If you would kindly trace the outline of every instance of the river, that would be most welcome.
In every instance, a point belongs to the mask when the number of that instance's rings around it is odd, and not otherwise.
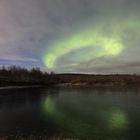
[[[51,88],[34,88],[12,89],[8,89],[0,90],[0,136],[12,138],[34,136],[46,139],[53,136],[66,138],[70,138],[94,140],[135,140],[139,139],[140,135],[140,89],[134,88],[110,88],[100,87],[96,88],[88,87],[55,87]]]

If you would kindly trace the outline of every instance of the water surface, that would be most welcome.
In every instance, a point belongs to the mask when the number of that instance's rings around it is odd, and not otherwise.
[[[48,137],[55,136],[61,136],[69,138],[73,137],[78,139],[101,140],[137,140],[140,136],[140,90],[136,88],[127,88],[123,89],[115,88],[105,88],[46,88],[14,89],[0,90],[0,136],[5,135],[14,135],[20,134],[31,135],[29,134],[38,135],[47,135]]]

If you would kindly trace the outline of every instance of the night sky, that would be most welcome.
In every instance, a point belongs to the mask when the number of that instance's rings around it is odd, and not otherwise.
[[[30,68],[35,67],[39,67],[43,70],[49,71],[53,71],[57,73],[79,73],[110,74],[114,73],[121,74],[128,73],[132,74],[135,73],[140,74],[140,0],[0,0],[0,66],[5,65],[5,66],[14,65]]]

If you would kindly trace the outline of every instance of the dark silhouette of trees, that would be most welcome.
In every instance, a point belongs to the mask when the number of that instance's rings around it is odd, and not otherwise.
[[[31,85],[36,84],[34,85],[38,84],[36,85],[40,84],[41,85],[47,84],[48,80],[47,82],[49,74],[47,72],[43,72],[38,68],[34,68],[30,70],[28,70],[24,68],[13,66],[9,67],[5,67],[3,66],[0,70],[0,85],[12,85],[10,84],[15,85]]]

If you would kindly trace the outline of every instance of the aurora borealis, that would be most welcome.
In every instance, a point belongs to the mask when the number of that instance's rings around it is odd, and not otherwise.
[[[1,17],[0,26],[0,66],[5,65],[7,66],[12,65],[16,65],[29,68],[34,67],[39,67],[43,70],[48,71],[53,71],[59,73],[104,73],[139,73],[140,65],[139,59],[140,61],[140,21],[139,17],[140,7],[140,0],[11,0],[0,0],[0,19]]]
[[[72,36],[70,39],[66,39],[55,44],[52,48],[49,53],[47,53],[44,59],[45,64],[50,68],[51,68],[55,67],[55,63],[59,58],[64,56],[64,55],[72,52],[77,51],[81,52],[84,54],[78,54],[78,52],[74,59],[72,55],[72,60],[75,61],[75,65],[79,65],[77,64],[83,61],[89,61],[92,59],[103,56],[115,56],[122,52],[123,46],[118,36],[113,38],[111,37],[106,37],[97,33],[93,31],[93,33],[89,31],[76,35]],[[85,55],[82,51],[82,49],[86,49],[84,51],[88,53],[86,54]],[[77,60],[79,62],[76,64]]]

